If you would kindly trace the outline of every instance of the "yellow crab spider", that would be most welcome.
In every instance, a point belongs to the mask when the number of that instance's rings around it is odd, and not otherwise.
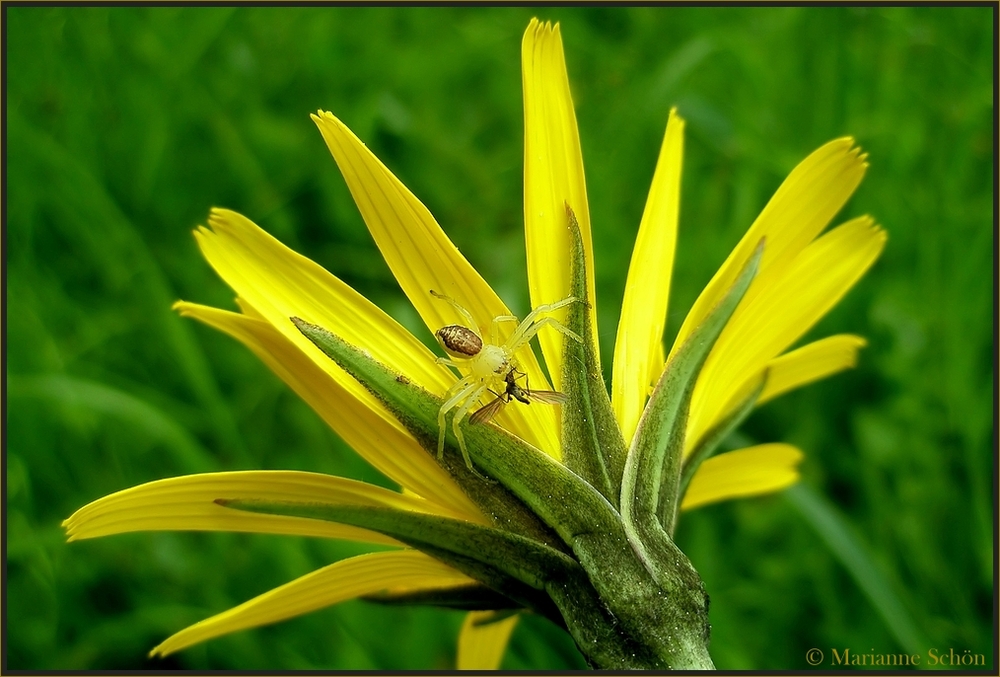
[[[572,339],[582,343],[582,338],[552,317],[540,317],[580,300],[575,297],[569,297],[554,303],[541,305],[531,311],[503,343],[499,343],[498,326],[503,322],[518,322],[518,317],[511,315],[502,315],[493,318],[490,329],[490,343],[484,343],[483,337],[474,327],[479,327],[471,313],[451,298],[430,289],[431,295],[452,305],[468,325],[451,324],[441,328],[434,334],[442,348],[452,359],[439,357],[438,362],[464,370],[468,373],[448,390],[438,415],[439,436],[437,448],[438,458],[443,458],[446,414],[456,408],[452,421],[452,429],[467,465],[472,470],[472,462],[467,450],[460,425],[472,407],[492,388],[504,388],[506,384],[504,380],[511,368],[515,366],[514,357],[543,327],[549,326]]]

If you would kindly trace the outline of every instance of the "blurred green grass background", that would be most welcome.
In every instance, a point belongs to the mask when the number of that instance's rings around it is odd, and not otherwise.
[[[237,209],[356,288],[429,341],[381,259],[308,112],[327,108],[343,119],[431,210],[462,251],[518,314],[528,311],[522,228],[520,37],[531,16],[561,21],[583,146],[594,229],[601,345],[608,365],[628,262],[670,105],[688,119],[679,247],[667,332],[671,340],[692,301],[792,167],[829,138],[852,134],[871,156],[867,178],[838,220],[870,212],[890,233],[886,253],[859,285],[808,337],[855,331],[870,339],[858,368],[763,406],[732,442],[788,440],[807,452],[802,486],[787,494],[712,506],[684,515],[678,536],[711,593],[712,655],[725,669],[807,669],[807,649],[886,653],[968,650],[993,662],[993,213],[993,9],[988,7],[700,8],[95,8],[5,7],[7,47],[7,418],[7,669],[445,669],[452,666],[461,613],[348,603],[280,624],[215,640],[163,660],[148,661],[145,652],[172,632],[341,557],[362,551],[359,545],[272,536],[190,533],[132,534],[67,545],[58,523],[81,505],[110,492],[164,477],[212,470],[301,469],[382,481],[245,348],[169,311],[178,297],[233,309],[232,294],[202,260],[189,233],[213,205]],[[529,618],[517,628],[503,668],[584,668],[570,640],[544,621]]]

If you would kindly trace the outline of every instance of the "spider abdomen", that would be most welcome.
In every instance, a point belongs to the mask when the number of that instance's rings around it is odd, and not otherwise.
[[[447,325],[435,332],[435,336],[443,349],[452,357],[463,358],[470,358],[479,354],[483,346],[482,339],[469,328],[459,325]]]

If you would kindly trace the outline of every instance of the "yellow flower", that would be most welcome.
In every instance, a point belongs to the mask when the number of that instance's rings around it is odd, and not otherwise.
[[[487,525],[491,522],[428,451],[369,392],[321,352],[288,319],[294,316],[326,329],[436,396],[443,396],[456,378],[425,346],[378,308],[317,264],[292,251],[236,212],[213,208],[208,224],[194,233],[205,258],[236,293],[239,314],[183,301],[175,309],[233,336],[251,349],[367,461],[404,489],[396,492],[355,481],[312,473],[267,471],[216,473],[161,480],[110,495],[80,509],[64,523],[71,540],[142,530],[223,530],[348,539],[400,548],[342,560],[176,633],[151,651],[162,656],[220,635],[274,622],[363,595],[440,590],[470,585],[476,581],[429,556],[374,531],[317,520],[230,510],[216,503],[216,498],[339,503],[402,509]],[[682,326],[671,356],[720,300],[763,237],[766,245],[758,274],[708,358],[693,393],[684,452],[689,453],[766,378],[756,404],[854,365],[863,338],[836,335],[785,353],[851,287],[879,255],[886,237],[869,217],[859,217],[820,235],[860,182],[867,164],[851,139],[832,140],[809,156],[791,173],[695,303]],[[529,289],[532,308],[569,296],[570,244],[564,204],[573,205],[583,237],[590,298],[594,299],[593,257],[582,157],[559,28],[532,20],[521,43],[525,116],[525,225]],[[345,178],[371,234],[405,294],[431,331],[460,321],[453,308],[428,294],[433,289],[459,300],[482,328],[510,310],[450,241],[430,213],[338,118],[325,111],[312,116]],[[658,380],[666,362],[662,340],[677,232],[684,121],[672,110],[631,261],[614,351],[611,403],[627,445],[635,432],[652,385]],[[702,464],[685,493],[682,509],[781,489],[796,481],[801,452],[787,444],[765,444],[712,457]],[[497,668],[517,617],[483,624],[485,611],[469,613],[458,644],[460,668]],[[558,461],[561,457],[556,407],[510,405],[494,421]],[[562,355],[560,335],[543,331],[538,336],[553,388],[559,389]],[[531,350],[521,350],[517,361],[535,388],[550,387]],[[588,307],[596,346],[596,306]]]

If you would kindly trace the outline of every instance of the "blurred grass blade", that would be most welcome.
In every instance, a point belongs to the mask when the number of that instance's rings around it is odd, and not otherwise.
[[[890,632],[909,654],[922,654],[931,645],[919,630],[913,620],[862,542],[852,532],[849,526],[833,506],[811,489],[801,483],[786,490],[784,495],[816,532],[832,552],[848,571],[882,618]]]
[[[7,394],[13,398],[36,398],[62,405],[78,407],[127,422],[174,451],[185,472],[205,472],[214,469],[211,454],[189,434],[184,427],[160,409],[132,394],[101,383],[59,374],[31,376],[7,376]]]
[[[169,310],[177,296],[160,263],[144,238],[143,230],[129,217],[94,172],[53,137],[14,110],[8,112],[7,129],[11,152],[17,155],[48,187],[49,201],[58,214],[54,223],[93,265],[95,270],[124,279],[128,278],[146,297],[147,307],[152,309],[162,341],[171,347],[180,369],[201,404],[205,407],[219,442],[241,453],[245,453],[245,444],[228,405],[221,396],[212,366],[195,338],[192,329]]]

